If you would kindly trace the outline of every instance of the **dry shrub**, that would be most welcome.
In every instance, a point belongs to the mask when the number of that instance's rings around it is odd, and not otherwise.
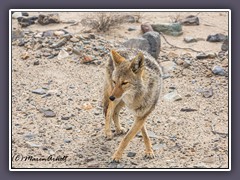
[[[99,32],[105,32],[109,30],[110,28],[119,26],[120,24],[125,23],[139,23],[143,17],[143,13],[141,12],[95,12],[93,13],[92,13],[87,16],[81,22],[81,23],[83,26],[87,26],[98,31]]]
[[[181,17],[181,16],[178,12],[178,14],[170,16],[169,16],[171,24],[172,23],[176,23],[180,21]]]
[[[82,25],[92,27],[90,28],[95,29],[99,32],[101,31],[105,32],[107,31],[112,27],[117,26],[124,22],[124,19],[122,14],[121,13],[105,12],[97,12],[89,15],[84,19],[81,22]]]

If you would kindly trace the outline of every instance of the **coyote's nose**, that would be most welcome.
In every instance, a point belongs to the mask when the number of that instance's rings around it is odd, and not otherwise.
[[[114,96],[110,96],[109,98],[112,102],[113,100],[114,102],[115,98]]]

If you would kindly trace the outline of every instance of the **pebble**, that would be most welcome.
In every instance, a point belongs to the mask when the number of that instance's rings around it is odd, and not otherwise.
[[[203,59],[208,58],[208,55],[204,53],[201,53],[197,54],[196,58],[199,59]]]
[[[220,34],[210,35],[207,37],[207,41],[212,42],[221,42],[227,39],[227,36],[219,33]]]
[[[73,37],[69,40],[72,42],[79,42],[79,39],[75,37]]]
[[[62,115],[61,120],[69,120],[70,118],[70,116],[63,116]]]
[[[169,93],[165,95],[164,95],[163,99],[166,101],[177,101],[182,100],[182,97],[175,91]]]
[[[37,61],[34,61],[33,65],[39,65],[39,60],[35,60]]]
[[[41,147],[41,145],[35,144],[31,142],[26,142],[29,147],[32,148],[37,148]]]
[[[64,139],[64,143],[70,143],[71,141],[72,140],[66,139]]]
[[[63,31],[55,31],[52,33],[56,36],[62,36],[66,33]]]
[[[197,39],[196,39],[192,37],[185,37],[184,40],[186,43],[190,43],[197,42]]]
[[[127,157],[135,157],[136,153],[134,152],[128,152]]]
[[[72,130],[74,128],[71,126],[67,127],[64,129],[68,130]]]
[[[55,117],[56,116],[56,112],[55,114],[52,110],[48,109],[49,110],[43,110],[44,116],[45,117]]]
[[[226,74],[223,68],[219,66],[214,66],[212,69],[213,74],[223,76]]]
[[[135,31],[137,29],[134,27],[130,27],[129,26],[128,31]]]
[[[181,108],[180,112],[181,111],[183,112],[187,112],[198,111],[196,109],[190,108]]]
[[[210,90],[206,90],[202,92],[203,97],[208,98],[212,97],[213,95],[213,89],[208,89]]]
[[[60,60],[68,57],[69,55],[67,51],[66,53],[66,51],[62,49],[59,53],[57,58],[59,59],[57,60]]]
[[[41,95],[46,94],[46,91],[44,89],[40,88],[39,89],[33,90],[32,93],[33,93]]]
[[[29,58],[30,57],[28,52],[26,52],[21,55],[21,59],[25,60]]]

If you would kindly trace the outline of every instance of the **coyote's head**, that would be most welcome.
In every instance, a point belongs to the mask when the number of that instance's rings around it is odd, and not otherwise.
[[[134,91],[140,90],[142,85],[142,78],[144,67],[144,57],[142,53],[141,52],[136,55],[136,57],[131,60],[127,60],[114,50],[111,50],[110,55],[113,62],[114,69],[112,75],[112,83],[113,89],[110,97],[108,98],[112,101],[113,101],[117,98],[121,98],[124,94],[130,93],[134,94],[133,90]]]

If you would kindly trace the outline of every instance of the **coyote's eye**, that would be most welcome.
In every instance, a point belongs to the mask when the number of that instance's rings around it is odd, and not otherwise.
[[[113,79],[113,82],[112,80],[113,84],[117,84],[116,83]]]
[[[128,82],[122,82],[122,85],[124,85],[128,84]]]

